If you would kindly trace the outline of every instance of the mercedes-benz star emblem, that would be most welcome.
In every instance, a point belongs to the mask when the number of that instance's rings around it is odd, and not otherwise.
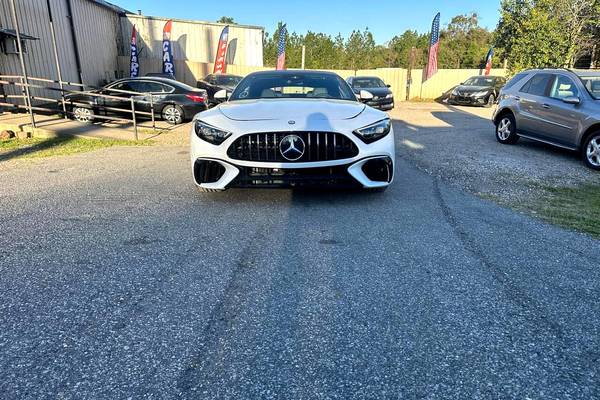
[[[295,135],[288,135],[283,138],[279,144],[279,148],[281,153],[284,158],[290,161],[296,161],[300,159],[304,154],[305,150],[305,144],[303,140],[299,136]]]

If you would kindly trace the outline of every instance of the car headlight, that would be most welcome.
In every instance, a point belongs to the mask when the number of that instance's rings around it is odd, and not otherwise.
[[[473,92],[472,97],[483,97],[487,95],[488,93],[488,91],[482,91],[474,93]]]
[[[223,143],[226,139],[232,135],[232,132],[225,131],[207,124],[199,120],[195,121],[195,133],[199,138],[208,142],[215,145],[219,145]]]
[[[387,135],[391,130],[391,121],[388,119],[386,119],[375,123],[356,130],[355,129],[354,134],[360,138],[364,142],[368,144],[379,140]]]
[[[458,96],[459,94],[458,89],[453,89],[452,94],[454,96]]]
[[[386,95],[386,99],[388,99],[393,98],[393,94],[389,93],[391,94]]]

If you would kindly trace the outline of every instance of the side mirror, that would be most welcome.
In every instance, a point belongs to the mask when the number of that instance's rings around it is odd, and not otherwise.
[[[577,105],[581,102],[579,97],[575,96],[570,96],[562,99],[563,102],[567,104]]]
[[[386,84],[387,89],[388,88],[391,88],[391,85],[390,84]]]
[[[225,89],[223,89],[218,91],[214,94],[214,98],[217,100],[227,100],[229,97],[229,95]]]
[[[360,100],[364,101],[368,101],[373,99],[373,95],[369,92],[365,90],[361,90],[359,94]]]

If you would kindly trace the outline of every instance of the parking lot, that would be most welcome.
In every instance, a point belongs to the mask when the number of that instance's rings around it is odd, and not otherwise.
[[[169,140],[147,147],[115,147],[76,155],[27,160],[13,158],[0,163],[0,327],[0,388],[7,398],[290,398],[325,399],[401,398],[598,398],[600,302],[599,241],[543,222],[480,198],[494,198],[502,204],[535,196],[541,182],[552,185],[600,183],[600,177],[584,167],[576,155],[524,140],[511,147],[496,143],[488,109],[472,109],[425,103],[404,103],[390,115],[395,119],[397,159],[395,184],[384,194],[334,191],[237,190],[205,195],[196,192],[189,172],[188,125],[169,132]]]

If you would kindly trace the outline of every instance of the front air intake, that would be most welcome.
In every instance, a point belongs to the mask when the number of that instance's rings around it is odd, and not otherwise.
[[[203,184],[214,183],[218,181],[222,177],[226,170],[224,166],[218,162],[209,160],[197,160],[194,165],[194,175],[195,179],[198,184]]]
[[[363,172],[369,180],[376,182],[391,182],[393,177],[393,166],[392,162],[390,158],[384,157],[386,158],[379,158],[368,160],[362,167]]]

